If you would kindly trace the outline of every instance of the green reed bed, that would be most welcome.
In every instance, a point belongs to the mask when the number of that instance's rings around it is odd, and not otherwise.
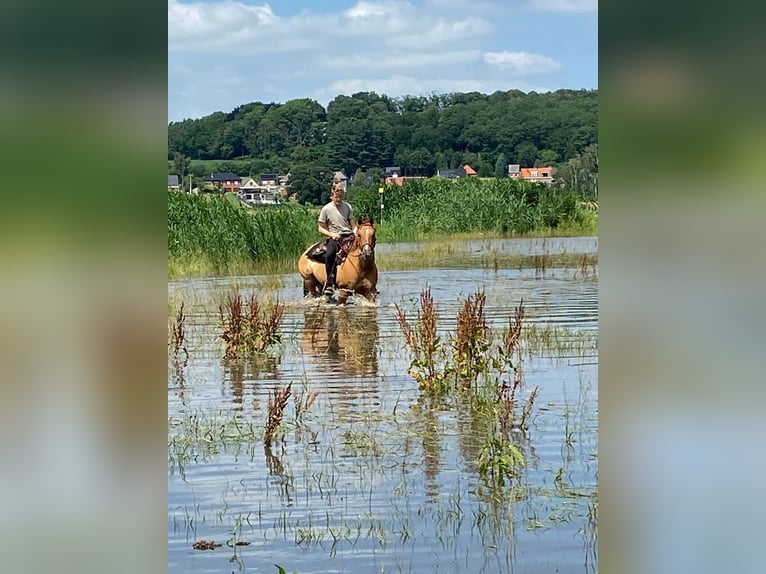
[[[455,181],[433,179],[422,182],[408,183],[404,187],[389,186],[384,198],[385,210],[381,220],[378,191],[362,189],[350,192],[348,198],[358,216],[375,216],[379,242],[419,241],[458,235],[492,237],[584,235],[597,232],[597,214],[582,207],[579,195],[574,192],[507,180],[479,180],[471,179]],[[262,273],[294,269],[295,260],[307,247],[321,238],[317,231],[317,208],[290,203],[253,209],[215,194],[193,195],[168,192],[168,271],[170,277]]]
[[[168,193],[168,263],[170,276],[189,275],[221,275],[247,271],[255,266],[276,260],[297,257],[308,245],[317,240],[316,214],[308,208],[293,204],[281,206],[265,206],[257,210],[249,210],[241,205],[234,204],[221,196]]]
[[[583,207],[580,195],[572,191],[507,179],[480,180],[472,178],[453,180],[434,178],[418,182],[408,182],[401,186],[387,186],[383,199],[385,206],[379,228],[379,241],[414,241],[431,237],[476,232],[492,232],[502,236],[588,234],[596,232],[597,214]],[[349,194],[349,200],[358,212],[378,216],[380,199],[370,190],[360,190]]]

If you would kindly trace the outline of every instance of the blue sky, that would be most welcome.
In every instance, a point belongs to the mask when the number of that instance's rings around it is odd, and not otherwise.
[[[393,97],[475,91],[489,94],[497,90],[548,91],[562,88],[597,89],[597,0],[277,0],[270,3],[253,0],[168,0],[168,121],[202,117],[216,111],[228,112],[246,102],[279,102],[308,97],[325,106],[338,95],[370,90]]]

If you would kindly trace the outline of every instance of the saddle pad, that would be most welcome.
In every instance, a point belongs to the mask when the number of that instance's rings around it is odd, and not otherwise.
[[[312,260],[324,263],[326,259],[326,255],[327,247],[325,241],[320,242],[316,243],[310,247],[306,254],[307,257]]]

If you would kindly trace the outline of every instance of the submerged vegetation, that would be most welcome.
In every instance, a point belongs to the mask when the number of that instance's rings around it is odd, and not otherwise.
[[[359,189],[347,197],[358,217],[373,216],[376,220],[378,243],[451,238],[456,235],[492,237],[579,235],[596,235],[598,215],[583,205],[580,195],[575,192],[506,179],[455,181],[435,178],[420,182],[408,182],[403,186],[387,186],[382,220],[380,216],[380,198],[376,190]],[[252,209],[218,195],[195,195],[168,193],[168,265],[170,277],[205,275],[251,274],[255,269],[276,271],[294,269],[295,259],[311,244],[321,239],[317,231],[317,209],[293,203]]]

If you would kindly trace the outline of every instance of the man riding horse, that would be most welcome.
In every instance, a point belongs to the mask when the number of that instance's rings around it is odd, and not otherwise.
[[[351,205],[343,201],[344,197],[344,189],[337,184],[331,191],[331,201],[321,209],[318,219],[318,232],[328,238],[326,242],[326,275],[327,279],[324,289],[324,295],[332,295],[336,286],[337,255],[341,249],[341,241],[344,236],[356,234],[357,230]]]

